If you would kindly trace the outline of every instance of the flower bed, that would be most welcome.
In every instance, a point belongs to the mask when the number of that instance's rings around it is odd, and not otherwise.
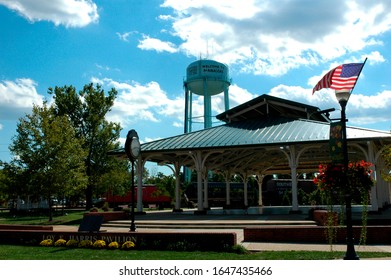
[[[128,241],[134,242],[136,249],[161,250],[169,250],[173,248],[184,248],[193,250],[208,251],[221,251],[232,246],[237,245],[237,238],[236,233],[218,232],[130,232],[81,232],[59,231],[5,231],[0,230],[0,243],[5,244],[39,244],[41,241],[51,239],[53,242],[52,246],[60,239],[66,240],[65,247],[79,247],[80,242],[83,242],[83,247],[94,248],[93,245],[97,240],[103,240],[106,244],[105,248],[114,249],[118,246],[118,248]],[[133,248],[130,242],[129,243],[129,248]],[[63,244],[63,240],[58,242]]]

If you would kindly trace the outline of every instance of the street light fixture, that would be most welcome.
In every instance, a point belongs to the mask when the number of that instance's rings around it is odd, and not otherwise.
[[[351,93],[350,90],[336,90],[335,93],[338,101],[341,107],[341,114],[342,136],[342,145],[344,173],[343,175],[345,186],[345,190],[349,190],[345,193],[346,211],[346,236],[347,250],[344,259],[347,260],[358,260],[359,258],[355,252],[354,243],[352,223],[352,209],[351,205],[352,195],[349,189],[347,172],[348,170],[348,151],[347,146],[346,123],[347,122],[346,115],[346,106],[349,99]]]
[[[131,172],[132,178],[131,200],[131,222],[130,231],[134,231],[136,230],[135,221],[135,217],[134,208],[135,204],[134,197],[135,193],[134,192],[135,188],[134,183],[134,164],[136,160],[139,157],[141,149],[139,139],[137,132],[133,129],[128,132],[125,144],[125,151],[128,157],[132,164],[132,174]]]

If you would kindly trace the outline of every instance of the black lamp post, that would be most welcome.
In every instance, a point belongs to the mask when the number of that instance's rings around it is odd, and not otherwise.
[[[346,236],[347,250],[344,259],[347,260],[358,260],[359,258],[355,252],[354,243],[352,223],[352,214],[351,199],[352,201],[351,193],[349,189],[347,172],[348,170],[348,152],[347,145],[346,124],[347,120],[345,110],[346,112],[346,106],[350,96],[350,90],[343,90],[341,91],[335,91],[336,97],[341,107],[341,114],[342,136],[342,144],[343,160],[344,172],[343,176],[345,185],[345,190],[348,190],[345,194],[346,212]]]
[[[134,189],[135,191],[134,180],[134,164],[136,160],[139,156],[141,151],[140,144],[137,132],[133,129],[128,132],[125,144],[125,151],[128,157],[132,164],[132,170],[131,174],[132,178],[131,199],[131,222],[130,231],[134,231],[136,230],[135,221],[135,214],[134,209],[135,203],[134,194],[135,196]]]

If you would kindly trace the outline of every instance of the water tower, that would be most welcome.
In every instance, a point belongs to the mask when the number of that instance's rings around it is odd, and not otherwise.
[[[204,128],[208,128],[212,126],[211,96],[224,92],[224,100],[225,110],[229,109],[228,87],[230,86],[230,81],[228,72],[228,68],[226,65],[213,60],[207,60],[201,59],[190,64],[187,68],[187,74],[185,82],[184,80],[185,96],[185,117],[184,132],[187,133],[192,131],[193,116],[192,115],[192,97],[193,93],[204,97]]]

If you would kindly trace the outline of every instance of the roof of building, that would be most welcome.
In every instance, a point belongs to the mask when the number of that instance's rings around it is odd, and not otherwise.
[[[234,122],[215,127],[176,136],[158,140],[142,144],[142,151],[159,151],[190,150],[235,147],[242,147],[280,145],[288,145],[298,143],[306,143],[328,141],[329,139],[330,123],[319,122],[301,119],[295,119],[280,117],[275,118],[252,119]],[[368,140],[374,138],[391,138],[391,133],[357,128],[347,127],[347,136],[348,140]]]
[[[233,169],[260,170],[270,169],[270,165],[280,170],[280,166],[287,165],[286,158],[281,156],[281,149],[294,145],[301,149],[301,164],[303,168],[313,169],[320,162],[330,159],[328,144],[330,137],[330,119],[320,108],[265,95],[263,95],[216,116],[221,120],[226,122],[226,124],[150,142],[141,144],[142,155],[148,160],[163,163],[172,163],[180,158],[183,165],[194,166],[194,161],[189,155],[197,150],[208,154],[208,168],[213,169],[229,167]],[[365,143],[370,140],[380,140],[384,143],[391,143],[391,133],[359,128],[347,127],[347,136],[349,143]],[[112,155],[125,157],[124,148],[111,152]],[[313,151],[307,150],[310,145]]]
[[[231,122],[252,119],[283,117],[298,119],[306,119],[325,122],[330,122],[330,120],[326,114],[317,107],[279,98],[264,94],[260,96],[222,113],[216,116],[217,119],[226,122]]]

